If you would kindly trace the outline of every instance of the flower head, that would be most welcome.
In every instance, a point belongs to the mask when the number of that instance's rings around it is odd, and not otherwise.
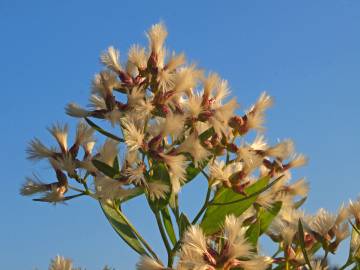
[[[61,256],[56,256],[51,262],[50,267],[49,265],[49,270],[72,270],[72,261]]]

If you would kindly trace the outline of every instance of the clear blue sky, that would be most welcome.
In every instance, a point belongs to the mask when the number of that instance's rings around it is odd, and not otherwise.
[[[295,176],[306,176],[311,184],[311,193],[305,209],[311,213],[321,206],[334,211],[341,202],[357,196],[359,192],[360,114],[360,0],[256,1],[149,1],[56,1],[52,0],[36,1],[0,0],[0,53],[1,121],[0,258],[0,268],[16,270],[33,269],[47,269],[49,259],[58,253],[73,258],[76,264],[91,270],[99,269],[106,263],[118,269],[132,269],[138,257],[121,242],[103,216],[96,202],[83,198],[71,201],[68,206],[55,206],[33,202],[17,194],[24,177],[35,170],[45,178],[52,176],[44,163],[35,165],[25,159],[24,148],[34,135],[49,143],[51,139],[45,128],[56,121],[75,123],[75,119],[65,116],[63,108],[70,100],[85,104],[88,97],[90,80],[100,68],[98,54],[112,44],[125,53],[132,43],[146,44],[144,32],[151,25],[163,19],[169,30],[168,47],[178,52],[183,51],[201,67],[218,72],[229,81],[233,92],[245,109],[265,90],[275,97],[276,105],[268,114],[267,132],[270,142],[285,138],[294,138],[298,151],[310,156],[310,164],[297,172]],[[157,250],[163,252],[158,235],[151,232],[156,228],[151,217],[143,209],[144,205],[140,199],[127,207],[130,217]],[[183,195],[184,207],[192,213],[197,202],[193,190],[205,187],[199,178]]]

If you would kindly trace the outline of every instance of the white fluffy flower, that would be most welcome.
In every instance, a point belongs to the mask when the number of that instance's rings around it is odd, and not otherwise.
[[[208,157],[211,153],[204,148],[201,144],[197,134],[198,133],[194,132],[189,135],[177,149],[178,154],[179,153],[184,152],[188,153],[193,157],[195,166],[197,166]]]
[[[210,178],[212,179],[214,185],[220,182],[226,183],[226,184],[230,185],[229,181],[229,177],[233,174],[242,170],[244,165],[240,162],[234,162],[227,165],[226,165],[224,161],[222,159],[221,161],[215,160],[214,162],[209,165]]]
[[[74,103],[70,103],[66,106],[65,110],[66,114],[67,114],[70,116],[80,118],[87,117],[91,115],[91,112],[79,106],[78,104]]]
[[[126,168],[125,173],[131,183],[138,185],[145,183],[144,169],[145,167],[141,164],[139,165],[134,167],[130,167]]]
[[[154,181],[152,182],[148,182],[147,185],[147,189],[149,196],[150,200],[161,199],[165,199],[168,192],[169,194],[170,190],[170,187],[160,181]]]
[[[117,77],[113,72],[109,71],[103,71],[98,74],[95,74],[94,78],[92,82],[92,93],[100,96],[103,98],[105,98],[111,95],[112,95],[113,88],[117,85]]]
[[[135,193],[136,190],[132,189],[124,189],[124,187],[123,183],[117,180],[112,179],[106,176],[100,175],[99,175],[94,178],[96,190],[96,197],[103,200],[106,199],[121,199],[129,196]]]
[[[185,113],[188,118],[192,118],[196,119],[199,115],[199,114],[203,112],[202,101],[202,96],[198,93],[192,95],[186,99],[182,99],[180,100],[181,104],[185,110]]]
[[[238,260],[238,266],[245,270],[263,270],[267,269],[272,262],[272,259],[268,257],[262,256],[254,256],[256,257],[249,259],[251,260],[243,261]]]
[[[62,125],[58,123],[56,124],[55,124],[49,128],[48,129],[49,131],[54,137],[58,143],[60,147],[64,154],[67,151],[68,147],[67,141],[68,133],[68,124]]]
[[[107,139],[100,150],[99,154],[99,158],[98,156],[97,159],[103,162],[112,167],[116,156],[117,156],[118,152],[118,142],[115,141],[111,139]]]
[[[180,191],[181,185],[186,179],[186,173],[187,163],[186,158],[185,156],[180,154],[178,155],[171,155],[161,154],[159,155],[163,158],[169,169],[170,178],[172,187],[172,192],[177,193]]]
[[[185,233],[182,241],[182,245],[179,256],[179,265],[180,269],[199,269],[197,270],[204,269],[215,269],[214,267],[210,266],[208,262],[204,260],[207,256],[208,259],[212,258],[207,249],[206,238],[201,228],[197,225],[191,225]]]
[[[119,61],[120,54],[119,51],[112,46],[110,46],[107,51],[104,52],[100,57],[101,62],[105,65],[110,69],[116,72],[117,72],[121,71],[121,67]]]
[[[143,132],[137,127],[133,121],[128,118],[123,118],[122,117],[121,122],[123,128],[124,138],[130,152],[131,151],[135,151],[140,148],[141,148],[143,144],[144,136]]]
[[[145,48],[141,47],[138,45],[132,45],[129,51],[128,56],[128,61],[132,62],[132,63],[140,69],[145,69],[147,65],[148,56],[145,51]]]
[[[316,260],[318,261],[312,261],[310,262],[311,264],[312,269],[315,270],[327,270],[328,268],[328,266],[322,266],[322,264],[321,260]]]
[[[49,189],[48,185],[39,180],[37,176],[33,177],[35,178],[27,177],[26,176],[26,181],[22,186],[20,190],[20,194],[24,196],[34,195],[32,194],[34,194],[48,191]]]
[[[336,215],[332,214],[325,210],[326,209],[321,208],[314,217],[309,225],[311,229],[319,234],[323,237],[327,235],[330,230],[334,227],[336,219]]]
[[[80,120],[77,126],[76,135],[75,141],[80,145],[92,141],[94,141],[93,138],[94,129],[88,125],[84,122]]]
[[[226,241],[227,249],[227,253],[228,261],[240,257],[248,257],[252,255],[251,249],[253,248],[251,244],[247,241],[245,236],[246,232],[246,227],[242,227],[242,222],[243,222],[241,218],[236,218],[233,214],[226,217],[224,224],[224,236]]]
[[[105,101],[103,97],[95,94],[92,94],[89,99],[90,104],[88,105],[92,108],[96,110],[107,110],[106,102]]]
[[[359,199],[355,201],[350,200],[349,205],[349,213],[356,219],[360,221],[360,199]]]
[[[233,99],[223,105],[221,105],[216,108],[214,108],[214,112],[213,116],[209,119],[210,124],[212,124],[214,128],[216,133],[220,134],[223,133],[227,134],[228,128],[228,124],[229,120],[234,114],[235,109],[239,107],[238,106],[237,100]]]
[[[72,261],[61,256],[56,256],[54,259],[53,258],[49,267],[49,270],[72,270]]]
[[[203,74],[204,73],[200,70],[196,69],[196,65],[189,65],[191,66],[184,67],[179,69],[179,70],[176,74],[174,89],[173,90],[178,94],[180,94],[191,90],[196,87],[198,81],[202,78]]]
[[[35,138],[34,139],[30,141],[28,148],[26,150],[28,159],[37,161],[45,158],[49,158],[53,156],[54,154],[53,150],[45,146],[39,139]]]
[[[38,200],[55,204],[59,202],[63,202],[64,200],[64,194],[66,193],[67,189],[67,187],[65,186],[58,186],[57,183],[55,183],[51,185],[51,190],[44,193],[44,195]]]
[[[294,145],[293,141],[288,139],[289,140],[285,140],[272,147],[268,148],[266,151],[266,155],[278,158],[282,160],[289,158],[294,152]]]
[[[140,261],[137,263],[136,268],[138,270],[162,270],[166,268],[161,264],[161,263],[150,257],[145,255],[146,256],[141,256]]]
[[[166,28],[163,23],[160,23],[153,25],[150,29],[147,34],[147,36],[149,40],[151,51],[157,54],[160,53],[161,50],[164,42],[168,34]]]
[[[185,119],[184,115],[171,113],[166,116],[165,120],[161,120],[159,127],[160,130],[163,136],[169,136],[167,135],[173,136],[176,138],[182,132],[184,127]]]
[[[63,170],[67,172],[71,175],[74,175],[74,173],[77,167],[77,165],[72,155],[68,153],[61,157],[54,159],[56,158],[50,158],[49,161],[54,168],[59,170]]]

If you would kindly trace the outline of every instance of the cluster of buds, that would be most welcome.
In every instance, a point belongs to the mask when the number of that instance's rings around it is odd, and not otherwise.
[[[273,103],[272,98],[264,92],[255,104],[242,116],[236,116],[235,111],[238,107],[236,100],[225,101],[230,92],[228,83],[213,72],[205,76],[203,71],[192,65],[187,66],[184,54],[168,53],[163,45],[168,32],[161,23],[152,27],[148,33],[150,51],[137,45],[131,46],[125,70],[120,63],[120,53],[113,46],[101,55],[101,60],[108,69],[95,75],[90,106],[93,110],[87,110],[74,103],[69,104],[66,110],[69,115],[77,117],[95,117],[109,120],[114,126],[119,125],[122,130],[127,147],[126,162],[138,163],[142,156],[146,156],[150,162],[160,162],[166,164],[171,177],[171,191],[176,194],[186,179],[186,169],[191,162],[197,167],[204,167],[209,163],[209,171],[214,172],[209,180],[213,183],[232,187],[234,191],[242,193],[257,169],[273,177],[306,163],[306,158],[302,155],[295,155],[292,141],[287,140],[272,147],[268,146],[263,137],[259,137],[251,144],[237,145],[237,139],[252,130],[263,131],[264,113]],[[225,155],[234,156],[226,165],[219,167],[219,163]],[[126,98],[117,99],[113,91],[125,94]]]
[[[64,201],[65,199],[64,195],[68,190],[68,177],[75,179],[75,181],[80,182],[82,181],[79,175],[79,168],[82,168],[81,164],[87,161],[91,158],[91,153],[95,142],[93,138],[93,129],[81,121],[77,126],[74,143],[68,148],[68,126],[64,125],[56,124],[48,129],[51,134],[55,139],[59,147],[46,147],[40,140],[36,138],[31,141],[27,150],[29,160],[40,161],[38,160],[47,159],[55,173],[57,181],[49,184],[43,183],[37,176],[33,177],[28,177],[26,182],[21,189],[21,195],[31,195],[39,193],[45,194],[37,200],[55,203]],[[79,154],[81,148],[83,151],[83,157],[79,159]]]
[[[353,231],[357,232],[360,227],[360,202],[352,202],[335,216],[322,209],[315,216],[307,215],[298,209],[305,200],[309,189],[306,179],[291,181],[291,170],[306,165],[307,159],[304,155],[296,153],[294,144],[289,138],[270,146],[264,138],[265,113],[273,104],[273,99],[266,93],[262,93],[256,102],[242,114],[237,115],[238,104],[235,98],[229,100],[230,90],[228,82],[215,73],[206,73],[192,64],[187,64],[184,54],[171,53],[163,46],[168,33],[162,23],[151,26],[147,34],[149,45],[148,49],[135,44],[129,49],[127,62],[121,63],[119,51],[111,46],[99,57],[105,68],[93,77],[88,109],[73,102],[67,105],[66,114],[80,119],[73,144],[68,148],[68,126],[57,124],[48,129],[57,142],[58,147],[46,147],[38,138],[31,141],[28,150],[28,158],[35,161],[43,159],[48,160],[56,176],[56,181],[48,184],[41,181],[37,177],[29,178],[20,190],[22,195],[43,194],[35,200],[54,203],[61,202],[85,195],[100,201],[105,214],[121,237],[127,239],[130,231],[137,244],[131,247],[143,255],[137,266],[138,270],[194,270],[267,269],[275,264],[286,269],[326,269],[326,257],[329,252],[334,253],[340,244],[349,234],[348,219],[354,220]],[[155,215],[168,255],[168,263],[165,267],[149,245],[122,212],[121,203],[143,194]],[[182,187],[202,173],[209,187],[204,204],[192,222],[181,212],[179,201]],[[263,234],[267,234],[278,246],[284,256],[264,256],[259,254],[258,239]],[[360,237],[352,232],[351,251],[347,264],[360,263],[359,257]],[[96,141],[93,136],[95,131],[107,138],[93,151]],[[57,270],[71,270],[71,264],[59,259]],[[320,246],[327,255],[320,263],[315,258]],[[245,136],[254,131],[258,134],[252,142],[246,142]],[[112,127],[111,132],[101,128],[101,121],[108,121]],[[176,221],[178,228],[174,230],[172,221]],[[70,190],[77,194],[64,196]],[[305,226],[299,230],[299,222]],[[175,231],[180,232],[176,238]]]
[[[303,247],[306,251],[307,256],[315,261],[316,254],[321,249],[326,253],[321,263],[318,265],[319,269],[326,269],[326,259],[329,253],[335,254],[341,242],[347,238],[350,234],[350,224],[354,226],[352,231],[350,252],[348,262],[352,260],[360,260],[359,250],[360,246],[359,242],[358,225],[354,225],[351,220],[356,220],[357,214],[354,215],[354,205],[359,204],[359,201],[355,202],[350,201],[349,205],[340,207],[336,215],[331,213],[322,208],[314,215],[306,214],[295,205],[282,208],[277,216],[272,223],[267,233],[273,241],[279,243],[279,247],[284,251],[284,257],[277,257],[276,260],[278,263],[289,262],[293,265],[300,266],[306,263],[304,256],[301,250],[301,237],[304,241]],[[303,235],[299,234],[299,219],[303,226]],[[360,211],[359,206],[356,211]]]

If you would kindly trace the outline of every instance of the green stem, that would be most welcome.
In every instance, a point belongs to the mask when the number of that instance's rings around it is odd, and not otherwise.
[[[286,270],[290,270],[290,264],[288,260],[286,260],[285,268]]]
[[[290,266],[288,252],[288,246],[285,246],[284,249],[285,265],[285,270],[290,270]]]
[[[328,256],[329,252],[328,250],[325,250],[325,253],[321,261],[321,265],[325,266],[326,260]]]
[[[282,250],[280,246],[279,246],[277,251],[272,255],[272,258],[275,258]]]
[[[68,184],[68,188],[72,189],[73,190],[81,193],[85,193],[86,191],[83,190],[73,186],[69,185]]]
[[[154,212],[160,233],[166,249],[168,254],[168,267],[171,267],[172,265],[173,260],[172,251],[171,247],[167,238],[167,237],[161,218],[159,212]]]
[[[82,183],[84,187],[86,192],[90,192],[87,184],[85,180],[82,182]]]
[[[170,207],[170,210],[171,208],[173,214],[175,217],[177,223],[179,226],[180,213],[178,201],[178,195],[175,195],[175,206],[174,208]]]
[[[208,186],[207,193],[205,198],[204,203],[202,207],[199,211],[198,214],[197,214],[192,222],[193,225],[196,224],[196,223],[199,219],[203,213],[207,208],[209,203],[209,201],[211,194],[211,188],[212,187]]]
[[[170,260],[171,264],[169,263],[168,262],[168,267],[170,267],[171,269],[173,261],[176,253],[178,249],[179,249],[181,244],[181,240],[179,239],[176,243],[171,251],[171,257],[170,255],[171,261]]]
[[[89,125],[100,133],[106,136],[107,137],[119,142],[124,142],[124,139],[117,136],[106,131],[97,125],[92,121],[89,118],[85,117],[85,120]]]
[[[128,226],[129,226],[136,236],[141,242],[149,252],[150,252],[154,259],[155,259],[160,262],[160,261],[156,254],[152,249],[151,247],[146,241],[140,234],[127,218],[118,208],[119,207],[114,206],[115,211],[120,215]]]
[[[210,181],[210,176],[208,175],[207,174],[203,169],[201,169],[201,173],[205,176],[208,181]]]
[[[63,202],[69,200],[79,197],[87,195],[87,194],[83,192],[81,193],[65,197],[60,201],[58,202]],[[49,202],[49,200],[44,199],[40,198],[31,199],[34,201],[43,202]]]

